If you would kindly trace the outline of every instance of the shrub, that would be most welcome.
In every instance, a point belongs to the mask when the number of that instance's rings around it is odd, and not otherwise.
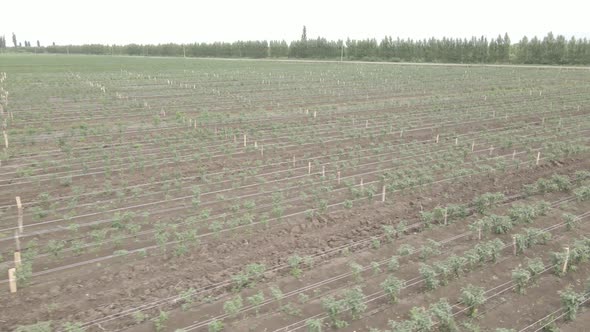
[[[571,321],[575,319],[581,303],[582,303],[583,295],[579,294],[572,290],[571,286],[568,286],[564,291],[560,291],[559,293],[562,305],[565,310],[565,317],[566,321]]]
[[[461,289],[461,303],[469,307],[469,315],[473,318],[476,314],[479,306],[485,302],[485,291],[483,288],[475,286],[471,284]]]
[[[439,285],[440,283],[437,277],[436,271],[431,267],[427,265],[422,263],[420,266],[419,270],[420,274],[424,280],[426,287],[427,290],[432,290],[436,289]]]
[[[381,283],[381,287],[385,292],[388,296],[391,303],[396,303],[398,299],[398,297],[401,291],[404,286],[405,282],[393,276],[389,276],[386,280]]]
[[[429,310],[432,316],[436,318],[440,324],[439,329],[440,332],[455,332],[459,330],[455,322],[451,306],[446,299],[442,298],[436,303],[430,306]]]
[[[230,300],[226,301],[223,306],[224,312],[231,317],[236,317],[240,310],[242,309],[243,305],[242,297],[239,295]]]
[[[512,278],[516,285],[515,291],[520,294],[525,294],[525,290],[528,286],[531,280],[531,273],[527,270],[519,266],[512,271]]]
[[[410,318],[417,331],[426,332],[433,331],[434,326],[434,322],[433,322],[429,311],[422,307],[413,307],[410,311]]]

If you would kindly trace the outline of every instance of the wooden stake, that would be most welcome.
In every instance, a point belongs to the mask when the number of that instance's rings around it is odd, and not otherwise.
[[[325,165],[322,165],[322,177],[325,177]]]
[[[569,247],[567,247],[565,248],[566,252],[566,256],[562,269],[562,274],[565,274],[567,270],[569,258],[569,254],[570,250]]]
[[[341,173],[339,170],[337,173],[337,184],[340,184],[341,182]]]
[[[369,121],[367,119],[366,121],[365,128],[368,128]]]
[[[16,196],[15,198],[17,207],[18,219],[18,224],[19,232],[22,233],[23,233],[23,210],[21,202],[20,196]]]
[[[309,160],[308,165],[308,173],[310,176],[311,172],[311,163]]]
[[[436,142],[438,145],[439,141],[439,134],[437,134],[436,138]]]
[[[257,148],[258,147],[257,142],[256,140],[254,143],[254,147]]]
[[[8,270],[8,275],[10,291],[11,293],[15,293],[17,292],[16,273],[16,269],[14,268]]]
[[[7,134],[5,130],[3,130],[4,141],[5,143],[5,148],[8,148],[9,144],[8,142],[8,138]]]
[[[480,226],[478,229],[478,240],[481,240],[482,235],[481,228]]]
[[[400,132],[400,137],[403,137],[403,129],[401,129]]]
[[[444,225],[447,225],[448,217],[448,209],[449,208],[445,207],[444,214]]]
[[[247,145],[247,136],[245,133],[243,136],[243,146],[246,147]]]
[[[382,191],[382,202],[385,202],[386,188],[385,184],[384,186],[383,184]]]
[[[292,160],[293,168],[294,168],[296,164],[296,160],[294,154]]]
[[[541,152],[539,151],[537,155],[536,161],[536,165],[539,165],[540,157]]]
[[[20,240],[19,234],[16,230],[15,233],[15,241],[16,251],[21,251]]]
[[[364,189],[364,185],[363,178],[360,179],[360,185],[362,191]]]
[[[313,117],[316,118],[317,116],[317,111],[314,111],[314,113]]]
[[[14,254],[14,258],[15,268],[18,269],[20,268],[22,263],[21,262],[21,255],[19,251],[16,251]]]
[[[512,159],[513,161],[515,158],[516,152],[517,151],[513,150]]]
[[[472,142],[471,151],[474,152],[475,141],[474,143],[474,141]]]
[[[455,145],[458,145],[458,137],[456,137],[455,140]]]
[[[517,255],[517,251],[516,238],[517,237],[513,236],[513,255],[515,256]]]

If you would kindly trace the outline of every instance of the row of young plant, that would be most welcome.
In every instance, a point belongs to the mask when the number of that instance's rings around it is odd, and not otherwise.
[[[500,248],[507,248],[500,242],[494,241],[490,241],[489,245],[483,245],[465,253],[467,258],[452,257],[448,259],[448,267],[442,263],[436,266],[436,269],[426,265],[423,265],[420,270],[427,287],[431,289],[435,288],[440,284],[446,284],[448,281],[448,276],[453,275],[458,276],[463,266],[469,262],[473,263],[477,262],[477,257],[488,257],[494,261],[495,253]],[[526,240],[520,243],[518,252],[534,244],[547,241],[550,237],[550,233],[536,229],[526,229],[524,234],[519,234],[515,237]],[[521,205],[516,205],[511,209],[510,216],[514,222],[521,220],[521,222],[531,222],[529,214],[524,212],[525,206]],[[475,206],[482,206],[480,202],[487,201],[491,203],[495,201],[494,196],[499,199],[501,195],[486,195],[476,200]],[[544,213],[547,205],[542,202],[537,205],[540,214]],[[399,280],[391,279],[391,285],[400,285]],[[533,205],[526,208],[529,212],[534,209]],[[437,280],[436,276],[442,276],[442,281]],[[435,209],[442,217],[441,209]],[[316,322],[312,322],[311,325],[316,326]],[[488,254],[481,254],[486,252]]]
[[[127,213],[123,214],[117,214],[112,221],[114,226],[120,225],[114,228],[117,229],[125,228],[129,221],[134,218],[134,213]],[[277,195],[273,195],[273,211],[278,210],[275,212],[283,211],[283,208],[280,207],[280,204],[283,198]],[[361,196],[368,195],[367,197],[371,198],[375,193],[374,187],[371,187],[371,185],[368,185],[361,190]],[[163,235],[161,231],[156,231],[156,240],[160,243],[165,243],[161,239],[168,236]],[[349,183],[349,189],[353,191],[353,198],[359,198],[358,194],[359,194],[358,190],[354,188],[355,185]],[[321,205],[323,201],[320,197],[316,197],[318,192],[313,191],[311,193],[316,201]],[[100,239],[103,240],[106,234],[105,230],[100,231],[99,235],[98,230],[92,231],[98,236],[100,235]],[[62,245],[53,245],[50,247],[56,248],[60,250],[65,247],[65,241],[61,241]],[[250,206],[249,210],[251,211],[248,215],[254,216],[252,213],[252,209],[256,206],[255,203],[248,205]],[[215,231],[220,231],[221,229],[214,228],[215,224],[211,224],[210,228],[213,227],[212,230]],[[229,223],[229,227],[237,227],[242,223],[239,223],[234,225]],[[134,228],[135,236],[139,232],[140,228]],[[190,220],[190,225],[188,226],[194,226],[195,220]],[[418,181],[417,185],[418,184],[428,183],[428,179],[423,182]],[[318,205],[318,210],[320,213],[324,210]],[[195,234],[196,232],[193,227],[191,227],[192,234]],[[122,237],[120,235],[117,242],[122,242]],[[210,209],[209,212],[203,212],[205,217],[210,213]],[[72,228],[75,233],[79,228]],[[83,246],[78,239],[78,246]],[[275,218],[280,218],[282,215],[276,215]],[[194,238],[194,235],[187,237],[190,238]],[[239,212],[239,207],[235,213]],[[176,225],[171,226],[175,229]],[[324,206],[327,206],[327,202],[325,204]],[[251,222],[255,222],[252,219]],[[56,239],[52,241],[57,241]],[[274,196],[276,196],[276,200]],[[407,174],[404,175],[407,176]],[[203,214],[200,215],[203,216]],[[131,226],[131,224],[128,225]]]
[[[195,239],[196,237],[195,232],[190,232],[186,234],[186,236],[182,233],[174,232],[179,236],[183,237],[175,241],[168,241],[178,244],[175,251],[181,254],[186,252]],[[163,249],[165,249],[166,242],[169,238],[169,233],[159,231],[156,234],[156,241],[162,245],[164,245]],[[62,249],[63,251],[63,245],[56,242],[52,242],[50,250],[58,255]],[[126,251],[122,250],[118,252],[117,251],[115,256],[118,255],[127,253]],[[145,251],[140,251],[140,253],[145,253]],[[51,249],[51,248],[55,248],[55,250]]]
[[[351,269],[352,275],[355,280],[360,281],[360,272],[370,269],[374,273],[381,273],[379,265],[383,263],[373,262],[370,267],[363,267],[357,264],[351,264]],[[419,250],[421,259],[425,259],[433,254],[437,254],[439,245],[435,244],[425,246]],[[486,206],[491,206],[498,200],[490,199],[490,197],[498,197],[502,195],[482,195],[482,197],[475,200],[475,205],[480,207],[483,201],[488,202]],[[491,242],[490,243],[476,248],[477,252],[482,252],[491,250],[492,256],[495,249],[503,247],[497,243]],[[541,235],[541,231],[532,228],[529,232],[527,229],[527,236],[530,240]],[[389,283],[388,289],[392,290],[392,287],[401,283],[394,278],[384,282],[384,284]],[[392,260],[387,261],[387,265],[389,265],[389,269],[393,268],[395,269],[398,265],[396,256],[391,259]],[[413,248],[407,248],[403,247],[403,253],[408,253],[413,251]],[[390,237],[394,230],[389,228],[386,236]],[[514,208],[512,215],[516,215],[516,212],[521,206]],[[241,278],[237,278],[237,280],[242,280],[248,274],[241,274]],[[458,214],[452,216],[464,216],[465,212]],[[309,325],[315,325],[316,321],[311,321]],[[543,238],[547,240],[545,232],[543,233]],[[340,304],[348,302],[343,300]],[[465,208],[459,209],[465,211]],[[483,249],[485,246],[486,250]],[[229,301],[234,301],[235,299]]]
[[[329,166],[336,161],[335,167],[339,169],[344,169],[351,168],[356,166],[359,167],[359,165],[355,163],[345,162],[336,162],[339,160],[338,156],[331,155],[333,156],[329,159],[332,161],[321,166]],[[241,180],[236,173],[236,175],[230,175],[230,179],[223,181],[227,183],[234,180],[233,188],[237,186],[235,181],[244,181],[251,178],[245,176],[241,176]],[[40,194],[39,199],[44,205],[46,205],[53,200],[47,192]],[[111,183],[108,179],[105,183],[105,191],[99,192],[97,193],[113,193],[113,189]],[[222,176],[227,176],[224,174],[218,174],[212,178],[203,174],[201,176],[206,182],[212,179],[214,180]],[[117,198],[120,200],[127,199],[123,191],[119,190],[117,193]],[[321,169],[318,157],[315,157],[313,165],[314,169]],[[182,187],[182,183],[186,179],[180,179],[176,178],[178,179],[173,180],[176,185]],[[375,156],[379,156],[380,160],[387,157],[387,154],[381,153]],[[382,151],[384,147],[373,148],[374,153]],[[74,199],[73,204],[79,206],[78,201],[79,193]],[[161,187],[165,190],[170,187],[168,187],[168,182]],[[352,151],[348,153],[349,157],[355,158]],[[139,192],[137,191],[133,191],[133,196],[138,196]],[[167,190],[165,195],[171,195],[174,193]],[[514,142],[508,142],[509,146],[513,146]],[[398,154],[399,153],[403,155],[404,154],[403,150],[399,150]],[[74,189],[78,190],[80,193],[80,188],[76,186]],[[360,155],[357,158],[361,159],[364,156]],[[371,158],[370,155],[365,158]],[[41,215],[47,215],[46,212]],[[42,213],[43,209],[38,212]],[[272,172],[273,174],[277,174],[276,172]],[[526,144],[526,141],[521,144]],[[359,151],[358,148],[354,150]],[[340,156],[343,153],[339,153]],[[106,189],[110,189],[107,192]],[[25,218],[28,216],[25,214]],[[256,172],[255,168],[253,171]]]
[[[163,158],[162,154],[165,155],[166,153],[157,152],[153,154],[160,158],[160,164],[163,162],[173,160],[179,162],[182,160],[186,160],[186,157],[191,157],[188,159],[192,160],[193,157],[193,153],[183,156],[172,147],[168,146],[166,151],[172,151],[173,157]],[[35,177],[33,174],[36,170],[30,167],[21,167],[19,170],[15,171],[15,174],[19,174],[34,179],[43,175],[41,174]],[[127,151],[120,151],[119,155],[122,161],[126,161],[129,160],[129,152],[132,152],[133,154],[137,153],[137,145],[130,145]],[[223,152],[224,153],[218,156],[227,156],[227,153],[235,153],[237,147],[232,143],[228,143],[226,147],[222,147],[216,151]],[[86,163],[82,163],[82,170],[87,173],[96,173],[96,171],[103,168],[94,168]],[[104,161],[100,161],[101,165],[106,161],[111,168],[118,164],[112,164],[112,156],[106,156],[104,149],[101,149],[101,154],[102,152]],[[194,144],[191,144],[190,141],[183,140],[182,146],[186,146],[185,151],[194,151]],[[271,150],[280,148],[274,144],[265,144],[268,151],[273,151]],[[350,137],[361,137],[366,134],[367,129],[361,130],[363,131]],[[70,158],[69,159],[74,162],[79,163],[81,158]],[[140,151],[144,158],[151,157],[144,151]],[[312,135],[304,135],[301,137],[318,137],[318,135],[314,134]],[[55,160],[55,158],[51,158],[54,159],[54,163],[61,164],[65,164],[59,160]],[[444,125],[443,119],[440,120],[433,123],[435,123]],[[92,155],[86,148],[84,151],[85,155]],[[65,169],[72,170],[72,165],[67,166],[63,165],[63,167],[68,167]],[[195,140],[203,141],[200,137],[194,137]],[[386,128],[382,128],[383,134],[387,133]],[[390,127],[389,132],[393,130],[393,126],[388,126]],[[311,145],[317,144],[317,142],[312,142]],[[300,148],[300,142],[296,147]],[[217,147],[220,145],[216,144],[213,146]],[[334,141],[334,139],[329,139],[330,141]],[[153,161],[153,157],[149,159]],[[421,125],[424,122],[420,121]],[[398,123],[397,127],[401,126]],[[406,131],[411,130],[407,128]],[[209,154],[212,152],[205,152]],[[368,130],[374,130],[372,128]],[[400,130],[396,130],[396,133]],[[159,151],[162,148],[158,148]],[[260,143],[263,144],[262,140]],[[50,173],[54,174],[55,172]],[[338,132],[340,133],[340,129]]]
[[[422,307],[415,307],[410,310],[410,319],[400,322],[390,321],[391,332],[430,331],[440,330],[445,331],[460,331],[454,317],[465,310],[459,310],[453,314],[453,309],[456,305],[451,306],[446,299],[440,299],[438,303],[431,305],[430,309],[426,310]],[[560,252],[551,253],[552,265],[545,265],[540,258],[527,259],[525,267],[519,266],[512,270],[512,285],[508,289],[512,288],[519,294],[524,294],[526,288],[537,283],[541,274],[552,269],[556,275],[561,276],[565,274],[563,270],[564,260],[555,258],[564,254]],[[459,303],[465,306],[468,311],[468,317],[473,317],[481,315],[477,309],[488,300],[494,297],[494,295],[486,297],[485,289],[472,285],[461,288]],[[590,240],[585,237],[574,242],[575,253],[571,258],[569,267],[566,271],[575,270],[579,263],[588,261],[590,254]],[[569,291],[560,294],[567,313],[575,316],[576,306],[579,300],[579,295]],[[467,331],[478,331],[479,327],[471,321],[463,325]],[[550,233],[540,233],[541,241],[545,240]],[[502,294],[508,288],[503,288],[496,294]],[[501,328],[495,331],[515,331]],[[429,285],[428,279],[425,278],[427,288]],[[508,247],[499,243],[498,247]],[[442,306],[447,309],[441,311]],[[377,328],[373,331],[382,331]]]

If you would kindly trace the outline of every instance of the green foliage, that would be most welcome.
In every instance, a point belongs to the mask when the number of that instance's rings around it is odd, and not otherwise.
[[[308,332],[322,332],[323,330],[323,324],[321,320],[319,319],[308,319],[306,322],[306,327]]]
[[[525,290],[528,286],[531,280],[531,274],[528,270],[523,268],[519,266],[512,271],[512,278],[516,286],[515,291],[520,294],[525,294]]]
[[[224,327],[224,325],[222,321],[216,320],[212,320],[208,325],[208,332],[219,332],[223,331]]]
[[[331,297],[326,297],[322,299],[322,306],[327,313],[330,321],[331,326],[338,328],[342,328],[348,326],[347,322],[341,319],[341,313],[345,311],[346,309],[344,301],[340,300],[336,300],[334,297],[330,296]]]
[[[477,212],[481,214],[485,213],[490,209],[497,205],[497,204],[505,199],[504,194],[498,192],[494,193],[485,193],[475,199],[473,203]]]
[[[81,323],[78,323],[66,322],[63,326],[64,331],[67,332],[84,332],[85,330],[86,329],[82,328]]]
[[[438,302],[430,306],[429,310],[431,314],[439,323],[438,331],[442,332],[455,332],[459,331],[454,318],[452,310],[452,307],[445,298],[441,298]]]
[[[361,274],[363,270],[363,266],[355,262],[352,262],[348,264],[351,271],[352,276],[355,282],[361,282],[363,279],[361,275]]]
[[[409,244],[402,244],[398,249],[398,254],[401,256],[406,256],[414,252],[415,249]]]
[[[415,326],[416,330],[422,332],[426,332],[433,331],[434,325],[431,315],[429,311],[422,307],[413,307],[410,311],[410,319],[413,323],[413,326]]]
[[[562,305],[565,310],[565,317],[566,321],[570,321],[575,320],[579,307],[585,295],[576,293],[569,285],[564,291],[560,291],[559,293]]]
[[[160,311],[159,315],[156,317],[152,319],[156,331],[159,332],[163,330],[164,329],[169,318],[169,314],[167,312],[161,311]]]
[[[232,299],[225,302],[223,306],[224,311],[228,316],[233,317],[231,318],[236,317],[240,310],[242,309],[243,305],[243,303],[242,296],[238,295]]]
[[[475,286],[471,284],[461,289],[461,294],[460,299],[461,303],[469,307],[469,316],[474,317],[477,313],[478,307],[485,302],[485,291],[483,288]]]
[[[578,220],[577,216],[569,213],[564,213],[562,216],[566,225],[566,228],[568,231],[573,229],[576,228],[577,224],[578,224]]]
[[[434,268],[433,268],[428,265],[421,263],[420,266],[419,271],[421,276],[424,280],[425,285],[427,290],[432,290],[436,289],[440,285],[440,281],[437,278],[437,274]]]
[[[399,267],[399,260],[398,256],[395,256],[395,255],[391,257],[388,262],[388,271],[394,271],[398,269]]]
[[[361,288],[357,286],[346,291],[344,294],[343,302],[344,300],[344,305],[350,312],[353,319],[358,319],[362,313],[366,310],[367,306],[364,302],[364,295]]]
[[[263,303],[265,298],[264,295],[265,294],[261,291],[259,291],[259,292],[251,296],[247,297],[247,302],[248,300],[249,304],[256,307],[255,310],[257,317],[260,309],[259,305]]]
[[[583,186],[578,188],[573,191],[574,195],[578,201],[585,201],[590,199],[590,186]]]
[[[398,299],[400,293],[405,284],[405,282],[393,276],[389,276],[387,279],[380,284],[381,287],[388,296],[391,303],[396,303]]]
[[[52,321],[43,321],[35,324],[23,326],[20,326],[16,328],[15,332],[52,332]]]
[[[300,266],[300,264],[303,262],[303,258],[296,254],[289,257],[288,256],[287,262],[291,269],[290,272],[293,277],[298,278],[302,275],[302,270]]]

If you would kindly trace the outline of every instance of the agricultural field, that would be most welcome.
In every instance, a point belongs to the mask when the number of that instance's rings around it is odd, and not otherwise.
[[[586,68],[423,65],[85,56],[1,56],[0,61],[0,100],[4,130],[0,182],[0,331],[157,331],[309,331],[522,331],[583,331],[590,322],[590,118],[590,71]]]

